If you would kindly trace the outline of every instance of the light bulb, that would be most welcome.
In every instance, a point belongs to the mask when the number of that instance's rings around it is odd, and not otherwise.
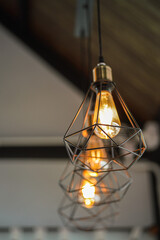
[[[84,178],[81,183],[81,189],[79,193],[79,201],[84,204],[85,207],[87,208],[91,208],[95,205],[94,204],[99,202],[100,201],[100,197],[97,191],[96,185],[97,181],[95,178],[91,177],[90,171],[88,170],[84,170],[83,173]]]
[[[99,171],[102,169],[104,169],[103,170],[108,168],[108,162],[109,164],[107,153],[105,149],[104,148],[104,144],[102,140],[98,137],[96,135],[92,135],[89,142],[88,143],[87,148],[91,150],[86,151],[85,158],[84,156],[84,161],[87,166],[89,166],[92,171],[88,171],[90,175],[90,176],[94,177],[98,177],[100,173],[96,172]]]
[[[94,150],[91,150],[89,154],[89,156],[87,156],[86,160],[87,166],[88,164],[93,171],[89,171],[90,176],[94,177],[98,177],[98,173],[96,171],[101,168],[101,151],[98,149]]]
[[[98,127],[95,128],[95,134],[99,137],[103,139],[108,139],[109,137],[113,138],[114,137],[118,134],[120,130],[119,126],[121,126],[121,123],[118,114],[112,95],[109,91],[105,90],[102,90],[101,93],[99,92],[96,97],[96,101],[95,106],[93,120],[93,124],[97,124],[96,123],[100,124],[100,128]]]
[[[92,208],[95,202],[95,186],[91,183],[85,180],[83,180],[81,186],[81,200],[84,204],[86,208]]]

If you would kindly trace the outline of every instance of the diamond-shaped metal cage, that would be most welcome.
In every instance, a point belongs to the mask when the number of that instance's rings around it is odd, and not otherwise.
[[[120,201],[123,198],[132,182],[132,179],[128,172],[128,171],[102,172],[101,173],[89,170],[85,170],[73,165],[69,162],[68,162],[59,182],[60,186],[66,195],[72,202],[80,204],[87,208],[88,207],[98,206],[111,203]]]
[[[92,83],[78,111],[64,136],[64,142],[69,156],[72,163],[81,168],[99,172],[104,172],[126,170],[130,168],[143,154],[146,148],[145,141],[141,130],[115,86],[114,82],[108,81],[101,81]],[[112,108],[102,108],[102,101],[108,101]],[[118,119],[116,123],[114,117]]]
[[[83,205],[72,202],[69,198],[65,196],[62,200],[62,201],[58,210],[58,212],[65,226],[73,230],[77,229],[85,231],[91,231],[95,230],[106,229],[111,226],[113,225],[115,218],[118,214],[117,207],[119,206],[116,204],[107,204],[99,206],[95,206],[92,208],[88,209],[83,206]]]

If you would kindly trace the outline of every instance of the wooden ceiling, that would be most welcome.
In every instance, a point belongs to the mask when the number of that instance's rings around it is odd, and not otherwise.
[[[160,2],[156,0],[101,0],[101,20],[102,30],[103,52],[104,57],[107,64],[112,67],[114,80],[120,92],[131,111],[139,121],[143,122],[150,119],[156,119],[160,108]],[[57,62],[59,62],[59,69],[63,73],[65,72],[67,77],[78,87],[84,89],[84,85],[88,87],[92,73],[88,71],[88,43],[91,43],[91,62],[92,68],[97,64],[98,58],[98,44],[96,4],[94,4],[93,18],[90,41],[86,38],[81,39],[74,36],[75,19],[76,11],[76,0],[62,0],[58,1],[54,0],[11,0],[13,1],[0,0],[1,12],[1,21],[16,33],[24,40],[30,36],[30,40],[34,40],[33,48],[37,49],[39,45],[39,53],[44,57],[44,53],[41,48],[47,49],[45,59],[57,66]]]

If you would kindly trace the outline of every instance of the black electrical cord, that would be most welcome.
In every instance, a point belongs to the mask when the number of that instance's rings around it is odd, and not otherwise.
[[[100,13],[100,0],[97,0],[97,10],[98,24],[98,31],[99,45],[99,62],[104,62],[104,59],[102,53],[102,43],[101,32],[101,28]]]

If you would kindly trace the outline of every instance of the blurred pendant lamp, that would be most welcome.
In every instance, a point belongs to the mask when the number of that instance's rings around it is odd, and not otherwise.
[[[74,118],[64,136],[64,142],[69,156],[72,163],[84,169],[90,170],[94,172],[105,172],[122,170],[126,170],[132,166],[143,154],[146,148],[145,141],[141,130],[125,103],[117,89],[112,77],[112,71],[110,67],[105,64],[102,54],[101,30],[100,17],[100,1],[97,0],[98,26],[99,48],[99,62],[93,70],[93,80],[87,93]]]
[[[145,148],[145,145],[141,131],[135,122],[117,90],[112,80],[112,75],[111,68],[106,65],[103,60],[102,53],[100,22],[100,9],[99,0],[97,1],[98,19],[98,25],[100,52],[99,62],[93,71],[93,81],[77,113],[69,127],[64,137],[64,142],[70,159],[73,164],[68,163],[60,179],[59,184],[64,193],[63,199],[58,210],[60,216],[65,226],[75,229],[86,230],[96,230],[105,229],[113,224],[114,218],[118,214],[117,209],[118,203],[124,197],[132,182],[132,179],[126,169],[135,161],[141,156]],[[127,119],[128,122],[124,124],[123,121]]]
[[[132,182],[132,179],[128,172],[129,171],[118,171],[107,173],[99,173],[94,177],[92,170],[84,170],[77,167],[70,163],[68,163],[60,179],[59,184],[62,189],[67,197],[73,202],[81,205],[85,208],[89,209],[94,208],[97,206],[104,206],[104,204],[111,204],[115,202],[119,202],[123,198],[126,193]]]
[[[65,226],[70,228],[84,230],[88,231],[91,230],[105,229],[113,224],[114,219],[118,213],[118,202],[123,198],[131,184],[132,180],[128,172],[126,171],[121,171],[106,173],[99,173],[96,177],[92,176],[93,171],[85,170],[81,169],[68,162],[59,182],[60,186],[64,193],[64,195],[59,207],[58,212]]]

